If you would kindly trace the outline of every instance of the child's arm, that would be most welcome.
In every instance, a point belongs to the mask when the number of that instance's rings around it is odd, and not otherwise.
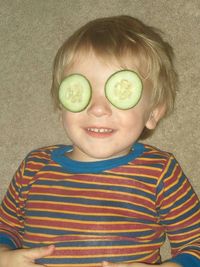
[[[22,239],[21,237],[23,233],[23,212],[26,200],[26,187],[28,183],[24,177],[24,172],[25,160],[20,166],[14,176],[0,207],[0,267],[27,267],[40,266],[42,265],[33,264],[35,260],[52,254],[54,250],[54,246],[41,247],[37,248],[29,249],[22,249]],[[25,188],[25,190],[22,189]]]
[[[18,249],[14,250],[4,245],[0,245],[0,267],[41,267],[44,265],[39,265],[34,263],[35,260],[52,254],[54,250],[54,246],[53,245],[45,247],[36,248],[28,249]]]
[[[23,232],[23,209],[25,205],[26,199],[26,194],[27,190],[22,190],[28,185],[28,181],[23,178],[24,174],[24,170],[25,162],[22,163],[14,176],[0,207],[0,267],[38,267],[44,265],[39,265],[34,263],[35,260],[52,254],[54,250],[54,246],[50,246],[34,248],[30,249],[22,249],[22,240],[21,236]]]
[[[169,261],[178,264],[181,266],[186,267],[191,266],[196,267],[200,267],[200,202],[191,185],[175,158],[171,156],[167,163],[162,176],[157,187],[157,208],[160,222],[164,227],[170,242],[172,257]]]
[[[23,233],[23,211],[25,204],[25,200],[21,191],[23,184],[23,175],[25,162],[22,163],[16,172],[10,184],[6,194],[1,204],[0,209],[0,245],[4,245],[14,249],[20,248],[22,246],[22,242],[21,237]]]

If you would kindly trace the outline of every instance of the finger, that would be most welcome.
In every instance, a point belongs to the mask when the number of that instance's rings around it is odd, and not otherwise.
[[[49,246],[35,248],[27,249],[24,251],[24,256],[30,260],[33,261],[37,259],[45,257],[50,255],[54,252],[55,248],[54,244]]]
[[[105,267],[149,267],[147,266],[151,267],[152,265],[145,264],[141,263],[113,263],[105,261],[102,263],[102,266]],[[155,267],[160,265],[154,265]]]
[[[29,263],[28,267],[46,267],[46,265],[41,265],[32,263],[31,266]]]
[[[102,263],[102,266],[105,267],[129,267],[131,266],[129,265],[131,264],[121,263],[113,263],[105,261]],[[134,266],[134,265],[130,265],[132,266]]]
[[[29,263],[28,267],[45,267],[45,265],[40,265],[32,263],[31,266]]]

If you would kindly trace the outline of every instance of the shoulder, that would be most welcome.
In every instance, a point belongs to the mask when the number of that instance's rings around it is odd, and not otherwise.
[[[66,146],[62,145],[55,145],[51,146],[48,146],[40,148],[33,150],[27,154],[27,155],[23,160],[16,171],[13,177],[14,184],[15,182],[19,188],[25,188],[26,191],[26,186],[31,183],[36,179],[38,173],[44,169],[45,167],[49,166],[52,161],[52,155],[53,151]]]
[[[167,160],[172,157],[173,157],[173,154],[167,151],[162,150],[154,146],[148,144],[144,144],[145,152],[144,154],[148,157],[151,158],[165,159]]]
[[[49,163],[52,159],[52,153],[56,150],[60,148],[66,147],[66,145],[64,145],[58,144],[60,145],[55,145],[42,147],[31,151],[28,153],[24,160],[24,163],[25,169],[30,169],[34,171],[38,171],[39,170]]]
[[[163,178],[163,181],[167,176],[168,182],[169,182],[172,178],[171,183],[173,183],[174,179],[179,179],[183,176],[185,180],[185,175],[183,171],[181,166],[173,154],[169,152],[161,150],[153,146],[147,145],[145,145],[145,151],[143,155],[142,156],[141,161],[147,162],[145,166],[147,168],[157,169],[157,170],[160,174],[160,182]]]
[[[169,163],[170,162],[176,160],[172,153],[162,150],[154,146],[146,144],[142,144],[144,145],[144,151],[142,155],[138,158],[138,162],[137,163],[150,168],[155,168],[158,170],[159,168],[161,172]]]
[[[27,154],[26,159],[35,158],[40,158],[42,161],[42,159],[47,160],[51,157],[52,152],[60,148],[65,147],[67,146],[60,144],[58,145],[47,146],[35,149],[31,151]]]
[[[146,144],[142,144],[144,145],[144,152],[142,156],[145,158],[155,160],[155,161],[157,160],[168,161],[169,159],[174,157],[173,154],[167,151],[162,150],[154,146]]]

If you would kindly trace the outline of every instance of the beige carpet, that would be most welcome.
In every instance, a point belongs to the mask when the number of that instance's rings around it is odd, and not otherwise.
[[[180,77],[180,86],[175,113],[161,124],[149,142],[163,149],[173,152],[181,164],[185,172],[190,178],[192,183],[196,189],[196,193],[200,196],[199,170],[200,166],[200,125],[199,121],[200,113],[200,27],[200,0],[194,0],[88,0],[0,0],[0,158],[0,177],[1,181],[0,198],[2,198],[11,179],[13,174],[20,162],[29,151],[35,148],[51,144],[68,142],[61,125],[58,114],[54,113],[49,92],[51,81],[51,70],[53,58],[62,41],[74,30],[87,21],[96,17],[120,14],[127,14],[138,17],[147,23],[160,28],[166,33],[166,37],[174,47],[177,58],[177,67]],[[164,258],[169,251],[164,252]]]

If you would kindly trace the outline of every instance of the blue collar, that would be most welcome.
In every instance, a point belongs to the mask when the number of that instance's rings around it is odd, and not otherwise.
[[[98,173],[118,167],[132,161],[141,155],[142,155],[145,150],[145,148],[143,144],[139,143],[135,143],[132,147],[132,148],[131,152],[127,155],[116,158],[109,159],[100,161],[90,162],[85,162],[73,160],[68,157],[66,153],[72,150],[74,148],[71,146],[63,146],[58,148],[53,151],[51,156],[54,161],[60,165],[67,171],[71,173]]]

